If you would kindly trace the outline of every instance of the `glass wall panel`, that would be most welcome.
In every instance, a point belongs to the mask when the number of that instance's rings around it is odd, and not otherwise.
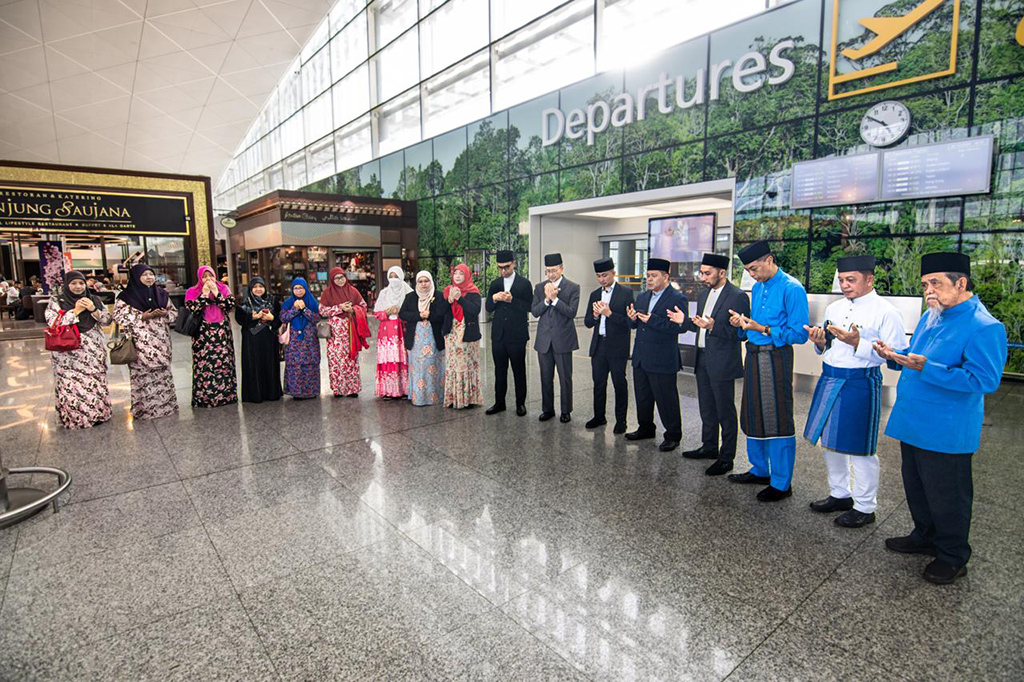
[[[322,49],[302,66],[301,72],[303,103],[307,103],[325,91],[331,85],[330,53],[329,49]]]
[[[424,259],[433,256],[435,252],[434,246],[436,227],[434,213],[434,200],[430,198],[417,201],[418,241],[421,268],[433,272],[427,265]]]
[[[417,142],[421,139],[419,94],[416,88],[379,108],[374,115],[378,116],[379,128],[379,154],[386,154]]]
[[[308,180],[306,165],[306,158],[304,152],[300,152],[286,160],[284,164],[285,176],[284,188],[290,190],[297,190],[307,184]]]
[[[435,193],[445,193],[461,189],[466,187],[468,180],[469,159],[467,151],[467,132],[465,128],[460,128],[434,138],[434,159],[437,166],[437,172],[440,183]]]
[[[410,87],[419,81],[418,62],[418,47],[417,32],[413,30],[408,32],[375,56],[373,60],[373,71],[375,72],[378,101],[385,101]]]
[[[331,34],[335,34],[340,30],[356,16],[367,4],[366,0],[336,0],[329,14]]]
[[[405,149],[405,166],[403,180],[404,199],[411,200],[418,200],[433,196],[439,183],[437,176],[438,166],[433,162],[432,141],[428,140]]]
[[[358,180],[357,193],[366,196],[379,197],[383,196],[380,178],[381,174],[379,160],[375,160],[364,164],[358,168]]]
[[[920,259],[923,254],[939,251],[957,251],[959,238],[956,234],[896,238],[868,237],[845,239],[816,239],[811,242],[809,293],[831,293],[837,259],[847,255],[874,255],[877,260],[875,285],[881,295],[921,296]]]
[[[585,78],[594,73],[594,27],[593,2],[589,0],[576,0],[561,9],[535,22],[495,44],[493,57],[494,69],[493,84],[495,109],[502,109],[552,91],[562,86]]]
[[[272,190],[282,188],[284,187],[284,174],[283,163],[277,163],[269,168],[266,173],[266,186]]]
[[[333,129],[332,102],[331,93],[326,92],[307,105],[303,110],[305,140],[310,141],[317,140],[329,134]]]
[[[997,233],[986,235],[963,235],[962,251],[970,255],[972,262],[972,277],[975,287],[975,292],[993,315],[1005,325],[1009,342],[1019,344],[1024,342],[1024,233]],[[1010,349],[1005,370],[1020,373],[1024,372],[1024,349]]]
[[[305,141],[303,123],[303,117],[301,113],[297,113],[283,123],[281,127],[281,131],[282,153],[287,156],[304,147]]]
[[[285,76],[278,87],[278,103],[279,119],[283,122],[301,108],[302,99],[301,72],[298,59],[287,68]]]
[[[812,223],[815,237],[834,237],[843,239],[861,236],[884,236],[941,232],[959,232],[963,201],[959,196],[883,204],[875,204],[822,208],[813,210]]]
[[[627,156],[623,160],[623,192],[631,192],[701,182],[703,170],[703,144],[698,142],[672,148],[658,150]]]
[[[370,126],[370,116],[366,115],[337,131],[334,136],[336,164],[338,169],[346,169],[351,168],[370,159],[372,155]]]
[[[368,111],[370,105],[369,72],[368,64],[364,63],[351,73],[340,81],[332,88],[334,125],[338,128]]]
[[[330,41],[331,63],[331,72],[335,81],[343,77],[359,64],[368,58],[366,12],[362,12],[337,35]]]
[[[552,138],[556,124],[552,117],[542,118],[542,112],[547,109],[558,108],[559,94],[555,92],[535,99],[509,110],[509,156],[510,174],[514,177],[556,169],[558,162],[558,145],[543,146],[543,138]],[[542,129],[545,124],[548,128],[546,134]]]
[[[424,136],[433,136],[487,115],[490,110],[490,77],[488,52],[486,50],[426,81],[422,88],[424,125]]]
[[[468,233],[468,248],[480,248],[492,251],[509,246],[508,223],[509,218],[508,203],[508,185],[503,183],[474,189],[471,194],[472,200],[469,218]]]
[[[436,254],[450,256],[461,255],[467,247],[467,226],[472,203],[470,192],[460,192],[441,196],[435,198],[435,216],[437,225],[435,243]]]
[[[559,143],[559,164],[564,168],[611,157],[621,153],[622,145],[622,129],[609,126],[606,131],[589,136],[581,129],[572,134],[567,128]],[[598,101],[611,102],[616,95],[622,91],[624,74],[620,71],[606,73],[562,89],[560,95],[560,108],[567,118],[573,110],[587,112],[590,106]],[[603,115],[595,112],[595,118]],[[578,133],[576,139],[570,136]]]
[[[502,182],[507,179],[507,155],[508,149],[507,126],[507,112],[503,112],[468,126],[470,169],[469,186],[477,186]]]
[[[423,21],[419,26],[420,42],[420,69],[424,78],[436,73],[488,44],[487,4],[478,0],[450,0]]]
[[[1015,39],[1015,28],[1021,19],[1022,4],[1020,0],[986,0],[981,16],[980,38],[978,42],[978,74],[980,78],[989,78],[1024,73],[1024,52]]]
[[[373,25],[373,35],[375,39],[375,49],[380,49],[392,41],[415,22],[417,18],[417,0],[374,0],[369,8]]]
[[[622,192],[621,177],[621,159],[616,158],[561,171],[559,175],[560,195],[561,201],[569,201],[616,194]]]
[[[490,0],[491,30],[493,38],[499,38],[534,19],[558,4],[557,0]]]
[[[992,191],[986,195],[976,195],[967,198],[964,231],[1024,229],[1024,125],[1024,78],[997,81],[977,86],[972,135],[992,135],[994,139],[994,167],[992,179]]]
[[[782,242],[778,241],[770,241],[770,247],[781,269],[794,277],[804,285],[806,280],[806,266],[809,242],[805,239]],[[736,242],[733,251],[731,279],[735,285],[740,286],[744,271],[744,267],[737,254],[747,244]]]
[[[329,17],[325,17],[322,21],[310,36],[300,52],[300,61],[304,63],[308,61],[322,47],[326,44],[331,34],[329,22]]]
[[[402,187],[401,189],[402,176],[404,168],[404,154],[400,151],[395,153],[385,156],[380,159],[382,196],[390,198],[400,198]]]
[[[335,174],[334,151],[333,136],[329,135],[307,147],[307,167],[310,181],[314,182]]]

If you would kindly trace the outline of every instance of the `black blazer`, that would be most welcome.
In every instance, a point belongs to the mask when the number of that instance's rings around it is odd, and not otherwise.
[[[747,316],[750,316],[750,302],[747,294],[727,280],[710,314],[715,321],[713,330],[706,334],[704,354],[699,355],[699,362],[706,362],[708,371],[712,380],[732,380],[744,377],[741,349],[742,342],[737,329],[729,324],[730,309]],[[707,300],[710,290],[706,286],[698,293],[697,314],[701,313]],[[699,333],[699,328],[687,317],[685,324],[686,330]]]
[[[688,302],[686,296],[669,285],[659,299],[648,323],[643,323],[638,319],[630,322],[630,327],[636,329],[636,336],[632,356],[632,365],[653,373],[677,373],[681,368],[681,360],[679,352],[678,336],[684,331],[684,325],[674,323],[667,317],[667,311],[677,307],[682,311],[688,311]],[[635,307],[638,312],[647,312],[652,295],[650,291],[644,291],[637,299]]]
[[[491,313],[491,341],[496,342],[525,345],[529,339],[529,323],[528,316],[532,308],[533,288],[529,280],[517,272],[510,292],[514,298],[512,302],[497,302],[493,300],[493,295],[504,290],[503,279],[499,277],[491,282],[485,304],[487,312]]]
[[[612,290],[610,304],[611,314],[606,321],[605,352],[610,357],[624,358],[629,357],[630,348],[631,328],[626,313],[627,307],[634,302],[633,291],[617,283]],[[600,317],[595,318],[593,312],[593,305],[601,299],[602,288],[600,287],[591,293],[584,314],[584,323],[586,327],[594,329],[589,349],[589,356],[595,355],[599,337],[600,323]]]
[[[481,296],[476,293],[470,293],[460,299],[464,317],[465,328],[463,342],[472,342],[481,340],[479,317],[481,307]],[[451,331],[454,321],[454,317],[451,306],[441,294],[445,309],[442,332],[446,337]]]
[[[417,324],[421,321],[419,307],[419,297],[415,290],[406,295],[399,312],[399,318],[405,322],[405,328],[404,341],[406,349],[410,351],[413,349]],[[428,320],[431,326],[436,347],[439,351],[443,351],[445,347],[442,329],[444,322],[446,310],[450,308],[441,291],[437,289],[430,306]]]

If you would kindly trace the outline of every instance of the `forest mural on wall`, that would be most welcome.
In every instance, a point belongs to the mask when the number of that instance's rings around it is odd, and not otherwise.
[[[972,255],[980,297],[1007,326],[1011,342],[1024,340],[1024,50],[1013,41],[1013,30],[1024,13],[1024,0],[962,0],[957,75],[833,101],[826,99],[830,21],[821,22],[820,5],[830,19],[833,1],[802,0],[669,49],[651,64],[594,77],[305,187],[308,191],[401,198],[419,202],[419,264],[446,284],[451,266],[481,249],[487,255],[485,281],[497,276],[493,253],[500,248],[514,249],[523,269],[528,268],[528,208],[557,202],[735,177],[734,241],[737,246],[761,238],[772,239],[784,268],[804,282],[810,292],[831,291],[835,260],[847,254],[870,253],[879,258],[878,290],[889,295],[919,295],[918,263],[923,252],[960,249]],[[904,144],[914,145],[978,135],[994,135],[995,147],[991,194],[806,210],[789,209],[790,169],[794,161],[870,151],[858,136],[861,117],[871,104],[897,98],[911,110],[912,129]],[[795,65],[794,75],[785,83],[743,94],[723,84],[717,100],[646,117],[596,135],[593,145],[565,138],[544,147],[541,112],[554,106],[568,111],[657,80],[661,71],[684,76],[684,98],[694,98],[702,67],[706,89],[710,65],[754,49],[764,53],[787,38],[795,43],[785,54]],[[926,67],[927,34],[910,32],[897,49],[911,68]],[[843,0],[866,15],[888,16],[901,12],[911,1]],[[1011,353],[1007,369],[1024,373],[1024,350]],[[972,80],[975,49],[978,55],[977,78]]]

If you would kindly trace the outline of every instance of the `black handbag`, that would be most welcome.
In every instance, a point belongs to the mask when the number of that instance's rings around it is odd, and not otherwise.
[[[178,311],[177,316],[173,330],[180,334],[191,337],[196,337],[200,331],[201,323],[200,319],[191,312],[186,306],[182,306]]]

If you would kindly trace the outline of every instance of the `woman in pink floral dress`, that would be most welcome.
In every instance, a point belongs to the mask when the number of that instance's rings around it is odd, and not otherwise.
[[[197,274],[199,282],[186,291],[185,307],[201,321],[199,333],[192,340],[193,371],[192,376],[192,407],[216,407],[237,402],[236,372],[233,339],[228,313],[235,307],[235,299],[226,285],[217,281],[215,272],[208,266],[201,266]]]
[[[369,331],[365,322],[366,304],[360,292],[348,281],[343,268],[335,267],[330,272],[330,282],[320,298],[320,317],[329,321],[332,332],[326,343],[330,384],[333,395],[356,397],[361,389],[358,359],[358,353],[368,345],[358,332],[360,327]]]
[[[472,281],[472,273],[467,265],[459,264],[452,270],[452,284],[444,289],[444,297],[448,304],[442,328],[445,338],[446,365],[444,387],[444,406],[457,409],[468,408],[482,403],[480,384],[480,338],[479,318],[481,307],[481,298],[479,290]]]
[[[178,408],[173,377],[170,367],[172,347],[170,329],[177,317],[177,311],[165,290],[157,285],[154,271],[147,264],[137,264],[130,270],[128,287],[118,296],[113,315],[121,330],[132,337],[138,356],[137,360],[129,365],[131,388],[131,412],[135,419],[159,418],[176,413]]]
[[[80,348],[70,351],[51,352],[55,381],[56,410],[63,426],[70,429],[88,428],[111,419],[111,407],[107,377],[107,350],[101,326],[109,324],[112,317],[98,297],[88,293],[84,275],[77,271],[70,271],[64,275],[64,283],[59,293],[51,298],[45,313],[48,325],[77,325],[80,333]]]
[[[408,359],[404,341],[404,324],[399,318],[398,314],[406,296],[412,289],[404,280],[404,273],[400,267],[394,266],[388,270],[388,285],[379,293],[374,309],[374,314],[380,322],[377,338],[376,396],[393,398],[404,397],[408,392]]]

